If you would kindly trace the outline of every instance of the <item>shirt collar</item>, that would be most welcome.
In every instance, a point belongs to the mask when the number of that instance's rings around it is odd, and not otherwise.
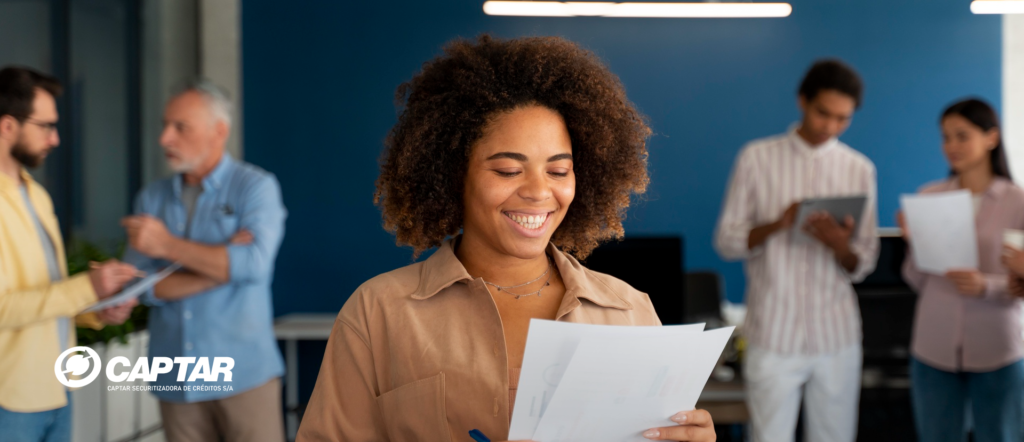
[[[446,241],[428,258],[424,261],[421,270],[419,285],[412,297],[418,300],[422,300],[430,298],[456,282],[473,280],[454,252],[454,238]]]
[[[797,151],[805,155],[817,156],[822,155],[834,149],[839,144],[838,137],[833,137],[818,146],[812,146],[799,135],[797,131],[800,127],[801,123],[797,122],[790,125],[788,135],[793,141]]]
[[[18,182],[3,174],[0,174],[0,190],[17,190],[23,183]],[[32,186],[35,181],[25,168],[19,168],[19,175],[26,188]]]
[[[1012,185],[1012,182],[1004,178],[1000,177],[996,177],[990,185],[986,191],[986,195],[991,196],[995,198],[1000,198],[1009,190]]]
[[[982,194],[984,197],[989,198],[998,199],[1002,197],[1012,185],[1012,182],[1002,177],[993,177],[993,179],[989,186]],[[962,188],[957,177],[954,175],[947,180],[947,185],[946,190],[961,190]]]
[[[202,189],[218,189],[226,179],[228,173],[235,162],[231,155],[225,152],[218,163],[212,171],[202,180]],[[173,181],[173,189],[176,197],[180,197],[183,184],[183,178],[184,174],[177,174]]]
[[[600,306],[625,310],[630,310],[634,307],[597,278],[573,257],[560,251],[554,244],[549,243],[547,250],[560,274],[566,289],[565,297],[567,300],[586,299]],[[456,239],[449,239],[442,244],[437,251],[423,263],[419,286],[412,299],[422,300],[429,299],[457,282],[473,280],[453,251]]]

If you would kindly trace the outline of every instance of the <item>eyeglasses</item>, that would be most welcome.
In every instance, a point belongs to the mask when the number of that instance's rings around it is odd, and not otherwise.
[[[56,132],[58,126],[57,122],[46,122],[30,119],[32,118],[26,118],[24,122],[35,125],[45,130],[49,134]]]

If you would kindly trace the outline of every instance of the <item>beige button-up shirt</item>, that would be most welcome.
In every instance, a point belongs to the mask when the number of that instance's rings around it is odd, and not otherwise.
[[[976,218],[979,270],[986,278],[986,289],[981,297],[973,297],[960,294],[952,283],[943,276],[924,273],[917,269],[912,252],[908,250],[903,269],[904,279],[919,295],[916,311],[911,351],[914,356],[928,365],[947,371],[985,372],[999,369],[1024,357],[1024,343],[1021,332],[1021,301],[1008,294],[1008,270],[1001,264],[1002,234],[1005,229],[1024,229],[1024,190],[1005,179],[997,178],[982,195],[981,204]],[[922,193],[944,192],[960,189],[955,178],[923,187]],[[923,241],[928,239],[911,237],[911,241]]]
[[[452,241],[447,241],[427,260],[377,276],[360,286],[344,305],[334,325],[316,385],[298,433],[298,441],[469,441],[468,432],[477,428],[496,442],[507,439],[510,421],[510,379],[507,353],[499,312],[482,279],[471,277],[454,253]],[[548,249],[567,289],[556,317],[558,321],[613,325],[661,325],[648,296],[613,277],[586,269],[575,259],[550,245]]]

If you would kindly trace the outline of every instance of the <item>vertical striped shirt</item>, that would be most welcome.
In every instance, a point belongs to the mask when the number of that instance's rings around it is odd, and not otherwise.
[[[861,281],[874,270],[878,252],[876,193],[876,172],[873,164],[867,157],[834,138],[817,147],[808,145],[793,129],[786,134],[753,141],[742,149],[736,161],[716,232],[715,248],[725,260],[745,260],[747,316],[744,327],[746,336],[751,343],[773,351],[789,354],[812,354],[833,353],[852,345],[859,345],[861,338],[861,321],[857,300],[851,283]],[[829,248],[815,241],[794,242],[794,229],[775,233],[763,244],[748,250],[748,239],[751,229],[777,221],[791,204],[809,198],[850,196],[867,194],[867,203],[850,248],[858,257],[857,269],[848,273],[838,262]]]

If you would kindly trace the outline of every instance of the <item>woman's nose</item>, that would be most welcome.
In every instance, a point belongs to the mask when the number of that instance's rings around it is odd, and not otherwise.
[[[543,173],[532,173],[527,176],[527,179],[519,189],[519,194],[522,198],[535,201],[544,201],[551,197],[552,193],[551,189]]]

